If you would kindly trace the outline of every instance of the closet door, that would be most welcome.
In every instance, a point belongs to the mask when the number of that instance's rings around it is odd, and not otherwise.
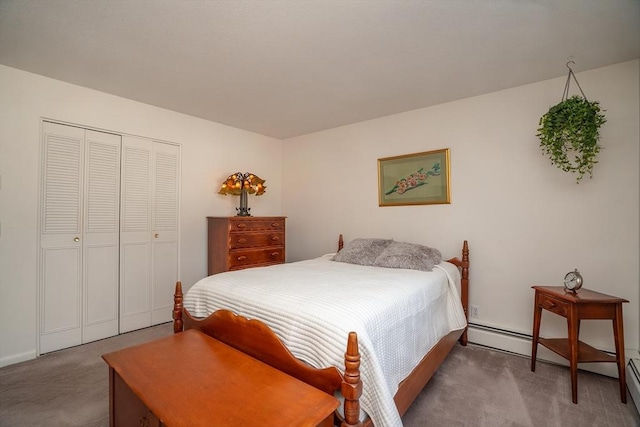
[[[41,224],[40,229],[40,354],[118,334],[117,300],[119,219],[118,214],[120,137],[107,133],[88,131],[76,127],[44,122],[43,127]]]
[[[119,236],[120,168],[120,152],[121,136],[88,130],[85,134],[85,185],[83,250],[83,343],[117,335],[119,330],[118,293],[119,271]]]
[[[178,277],[178,246],[179,158],[179,147],[143,138],[126,136],[123,140],[122,165],[120,276],[120,333],[170,321],[172,312],[174,287]]]
[[[146,139],[127,136],[123,136],[122,149],[121,227],[120,244],[120,333],[151,326],[151,263],[152,257],[151,232],[151,184],[152,146],[150,141]]]
[[[40,354],[80,344],[82,340],[81,324],[82,320],[81,304],[82,298],[82,210],[84,134],[83,129],[44,122],[43,127],[43,165],[40,236]]]
[[[153,195],[152,226],[153,230],[152,249],[152,312],[151,325],[172,321],[173,296],[178,275],[179,209],[179,197],[178,188],[180,171],[179,146],[163,143],[153,142]]]

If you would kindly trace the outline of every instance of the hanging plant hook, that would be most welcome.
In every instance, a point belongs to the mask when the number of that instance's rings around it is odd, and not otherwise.
[[[570,64],[574,64],[576,63],[572,60],[571,60],[566,63],[566,67],[570,70],[569,71],[562,98],[562,102],[569,98],[569,89],[571,77],[573,77],[574,80],[584,99],[587,100],[586,96],[582,90],[578,81],[572,69],[569,65]]]

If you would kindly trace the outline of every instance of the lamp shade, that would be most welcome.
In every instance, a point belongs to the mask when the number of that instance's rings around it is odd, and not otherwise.
[[[218,193],[224,195],[240,195],[240,207],[236,208],[237,216],[251,216],[249,212],[251,210],[247,206],[247,194],[254,194],[257,196],[264,194],[266,190],[265,181],[256,175],[248,172],[243,173],[237,172],[227,177],[222,184]]]

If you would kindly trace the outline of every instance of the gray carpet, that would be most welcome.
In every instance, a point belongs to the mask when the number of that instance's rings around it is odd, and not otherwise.
[[[431,426],[436,427],[598,427],[640,427],[640,417],[627,390],[627,404],[621,404],[618,379],[579,370],[578,375],[578,404],[572,404],[570,373],[568,367],[537,361],[535,373],[530,371],[530,358],[472,345],[466,347],[456,346],[404,416],[403,420],[405,427]]]
[[[447,426],[490,427],[510,426],[579,427],[640,427],[640,418],[630,397],[627,405],[620,403],[617,379],[579,371],[579,405],[571,403],[571,390],[568,368],[539,362],[535,373],[531,373],[528,358],[470,345],[466,347],[457,346],[403,418],[405,427],[440,427]],[[100,355],[173,333],[171,323],[158,326],[42,356],[38,359],[10,366],[0,369],[0,427],[41,426],[108,426],[108,369]]]

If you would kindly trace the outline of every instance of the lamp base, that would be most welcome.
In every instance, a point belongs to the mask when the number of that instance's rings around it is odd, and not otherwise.
[[[242,217],[251,216],[250,212],[249,214],[250,208],[236,208],[237,213],[236,216]]]
[[[236,208],[237,214],[236,216],[244,217],[249,216],[251,216],[250,211],[249,213],[250,209],[248,206],[248,193],[244,188],[241,192],[240,197],[240,207]]]

